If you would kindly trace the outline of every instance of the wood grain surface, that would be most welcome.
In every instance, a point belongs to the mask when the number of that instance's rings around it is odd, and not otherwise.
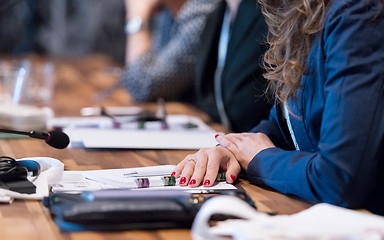
[[[105,57],[96,55],[81,59],[48,59],[55,64],[55,83],[53,100],[49,105],[53,110],[56,116],[79,116],[81,108],[92,106],[138,106],[148,109],[154,109],[158,106],[154,103],[140,104],[134,104],[125,89],[119,89],[101,103],[92,103],[94,95],[117,82],[117,77],[108,73],[108,69],[112,67],[120,67]],[[33,139],[0,139],[0,155],[16,158],[45,156],[58,159],[64,163],[66,170],[88,170],[152,166],[162,164],[176,164],[188,154],[195,151],[175,150],[93,150],[77,148],[69,148],[61,150],[48,147],[44,141]],[[0,204],[0,240],[16,240],[20,239],[37,240],[69,239],[74,240],[117,240],[124,239],[155,240],[168,240],[191,239],[190,229],[178,229],[146,231],[106,232],[85,232],[67,233],[61,232],[52,220],[47,209],[38,201],[15,200],[12,204]],[[244,187],[255,202],[260,211],[276,212],[278,214],[292,214],[307,208],[312,205],[303,201],[283,195],[272,190],[252,185],[245,180],[240,180],[240,184]],[[210,122],[208,117],[192,106],[180,103],[173,102],[166,104],[168,114],[188,114],[200,117],[217,131],[226,131],[222,126]],[[45,59],[34,56],[26,56],[34,61],[47,61]]]

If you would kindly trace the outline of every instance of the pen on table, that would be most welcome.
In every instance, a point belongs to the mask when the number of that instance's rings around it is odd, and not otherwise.
[[[148,176],[134,177],[137,188],[162,187],[179,185],[178,184],[178,180],[173,176],[168,175],[162,176],[156,176],[150,175],[152,176]],[[215,181],[218,182],[225,182],[226,180],[225,176],[225,172],[219,172],[217,176]]]
[[[107,111],[104,106],[101,106],[100,109],[100,115],[105,116],[111,118],[113,124],[113,128],[120,128],[121,126],[120,122],[116,121],[115,117],[107,112]]]
[[[128,177],[135,177],[133,178],[142,177],[159,176],[166,176],[171,175],[164,172],[162,173],[157,172],[155,173],[140,173],[136,171],[129,171],[124,173],[123,172],[123,176]]]
[[[152,177],[136,178],[135,181],[137,185],[138,188],[160,187],[165,186],[175,186],[176,184],[176,178],[173,176],[165,176],[161,177]]]
[[[158,176],[160,175],[159,173],[155,173],[151,174],[151,173],[144,174],[140,174],[136,171],[131,171],[123,174],[124,176],[129,177],[143,178],[144,177]],[[226,172],[220,172],[217,174],[216,181],[220,182],[225,181],[226,181]],[[166,173],[164,176],[168,176]]]

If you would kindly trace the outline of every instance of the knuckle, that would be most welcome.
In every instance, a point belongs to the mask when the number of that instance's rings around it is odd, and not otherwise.
[[[183,161],[186,162],[187,162],[191,159],[195,158],[195,155],[194,154],[190,154],[186,156]]]
[[[199,156],[204,156],[205,154],[205,156],[209,154],[210,149],[206,148],[203,148],[199,150],[198,153]]]
[[[258,132],[254,135],[260,137],[264,135],[263,133],[259,132]]]

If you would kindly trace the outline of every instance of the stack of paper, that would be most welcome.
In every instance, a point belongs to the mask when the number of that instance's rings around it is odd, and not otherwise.
[[[64,131],[69,135],[72,147],[128,149],[197,149],[215,146],[217,143],[215,139],[216,132],[208,126],[199,118],[183,115],[168,115],[166,121],[168,126],[165,129],[161,121],[145,122],[145,126],[139,126],[139,122],[132,121],[121,123],[119,128],[113,128],[113,124],[112,119],[105,117],[97,117],[57,118],[50,120],[50,126],[58,126],[64,127]]]

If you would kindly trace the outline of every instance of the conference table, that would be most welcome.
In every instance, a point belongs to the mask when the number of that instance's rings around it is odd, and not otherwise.
[[[79,116],[81,108],[93,106],[137,106],[147,110],[153,110],[157,108],[157,103],[146,103],[138,104],[133,102],[128,92],[122,88],[117,88],[108,96],[99,102],[95,102],[95,95],[116,84],[118,80],[118,70],[122,68],[108,57],[101,55],[93,55],[88,57],[76,58],[68,58],[48,59],[55,65],[55,77],[54,92],[52,100],[48,105],[57,117],[68,116]],[[12,139],[0,139],[0,155],[9,156],[14,158],[35,157],[49,157],[57,159],[64,163],[65,170],[91,170],[125,168],[171,164],[177,164],[188,154],[195,152],[195,150],[143,150],[115,149],[111,150],[75,148],[57,149],[50,147],[43,141],[29,138],[16,138]],[[128,239],[155,240],[191,239],[190,229],[168,229],[144,231],[96,232],[61,232],[52,219],[47,208],[42,205],[41,201],[31,200],[16,200],[11,204],[0,204],[0,239],[5,240],[11,239],[15,240],[19,239],[38,240],[68,239],[77,240]],[[241,178],[238,183],[244,188],[255,203],[259,211],[266,212],[273,212],[277,214],[292,214],[308,208],[311,204],[291,196],[287,196],[268,188],[253,185]],[[184,103],[174,102],[167,102],[166,107],[168,114],[185,114],[199,117],[215,130],[222,132],[228,131],[219,124],[210,121],[209,117],[193,106]],[[34,56],[25,56],[28,58],[42,60]]]

